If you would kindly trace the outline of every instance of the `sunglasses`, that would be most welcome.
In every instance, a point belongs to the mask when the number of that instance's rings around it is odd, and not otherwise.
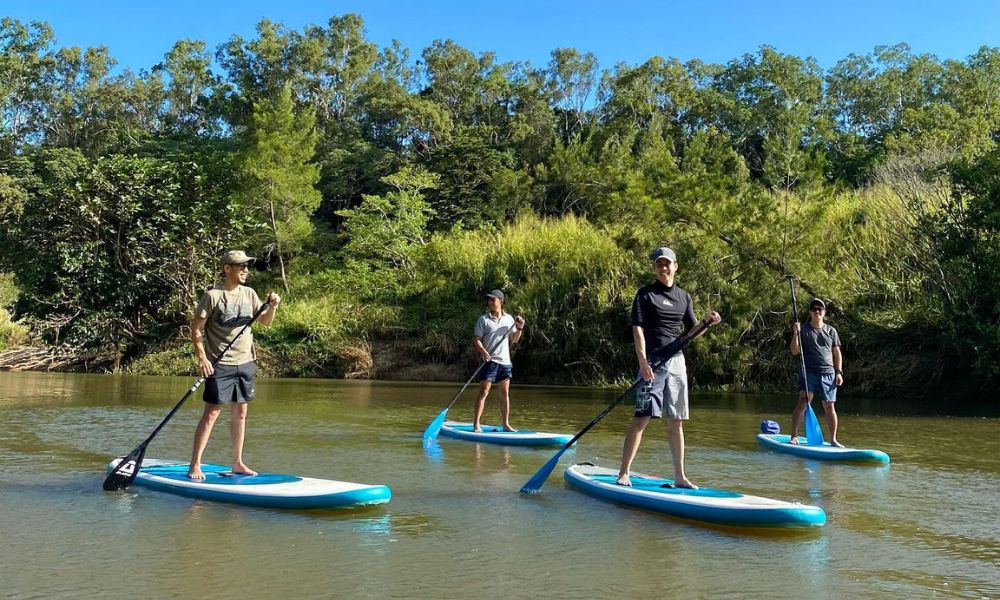
[[[809,308],[811,312],[822,312],[826,309],[823,307],[817,306],[813,306]]]
[[[238,267],[240,271],[245,270],[250,270],[251,263],[247,262],[248,263],[230,263],[229,266],[236,267]]]

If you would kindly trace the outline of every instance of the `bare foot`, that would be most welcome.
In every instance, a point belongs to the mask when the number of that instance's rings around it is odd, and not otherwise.
[[[630,486],[632,485],[628,474],[620,474],[616,482],[619,485],[626,486]]]
[[[791,436],[789,442],[790,444],[797,445],[799,444],[798,440],[796,436]]]
[[[504,425],[503,430],[506,432],[515,432],[519,431],[508,424]]]
[[[840,448],[844,448],[845,446],[841,443],[835,439],[831,439],[830,442],[831,445]]]
[[[477,426],[474,426],[472,430],[475,433],[482,433],[482,431],[481,427]]]
[[[200,465],[196,465],[192,464],[189,468],[188,474],[187,475],[190,479],[200,481],[205,480],[205,476],[201,469],[200,470]]]
[[[248,467],[243,463],[239,463],[232,466],[232,473],[237,474],[252,476],[256,476],[258,473]]]
[[[694,490],[699,489],[697,485],[693,484],[691,481],[686,478],[677,478],[674,483],[674,487],[677,488],[693,489]]]

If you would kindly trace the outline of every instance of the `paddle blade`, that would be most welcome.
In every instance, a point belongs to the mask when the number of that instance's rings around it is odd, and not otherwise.
[[[428,426],[423,433],[423,442],[425,445],[436,440],[448,412],[448,407],[442,410]]]
[[[524,494],[531,494],[538,493],[543,485],[558,463],[562,455],[569,447],[568,443],[562,448],[546,463],[542,467],[538,472],[521,487],[520,492]]]
[[[807,403],[805,418],[805,428],[808,445],[821,445],[824,443],[823,434],[816,416],[810,403]]]
[[[102,486],[105,491],[118,491],[126,489],[135,479],[139,471],[145,452],[145,448],[135,450],[129,455],[121,458],[116,466],[104,481]]]

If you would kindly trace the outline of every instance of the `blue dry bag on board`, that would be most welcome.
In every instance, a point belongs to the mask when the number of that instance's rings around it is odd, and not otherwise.
[[[777,434],[780,432],[780,428],[779,424],[775,421],[771,420],[763,420],[760,426],[761,433],[768,434]]]

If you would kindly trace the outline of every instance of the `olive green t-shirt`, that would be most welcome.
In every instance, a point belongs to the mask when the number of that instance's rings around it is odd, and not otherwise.
[[[250,322],[262,303],[254,290],[246,286],[241,285],[229,293],[220,287],[209,289],[202,298],[195,312],[195,318],[206,318],[204,347],[209,360],[214,362],[229,342],[233,340],[244,326]],[[248,329],[228,351],[219,363],[225,365],[239,365],[255,360],[252,331]]]

